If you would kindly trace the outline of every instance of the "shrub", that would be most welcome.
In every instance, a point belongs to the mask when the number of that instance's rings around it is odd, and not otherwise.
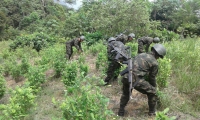
[[[35,92],[39,91],[37,90],[40,89],[41,84],[45,82],[46,81],[44,73],[44,69],[43,68],[39,66],[40,67],[36,66],[32,66],[34,67],[30,67],[28,71],[28,72],[25,77],[29,80],[27,82],[28,86],[30,86],[34,91]]]
[[[33,50],[34,48],[38,53],[42,48],[47,47],[52,45],[56,42],[54,38],[53,38],[47,34],[41,33],[36,33],[32,35],[23,35],[16,38],[13,43],[10,44],[10,50],[14,50],[18,48],[19,47],[29,46],[33,46]]]
[[[77,72],[78,68],[77,63],[76,62],[72,62],[69,64],[67,64],[67,66],[63,72],[62,79],[63,84],[64,82],[65,87],[69,86],[73,86],[76,82],[77,74],[78,70]]]
[[[168,81],[167,81],[172,71],[171,68],[172,68],[171,64],[171,60],[166,58],[166,57],[162,59],[158,59],[159,65],[159,70],[158,74],[156,78],[157,78],[157,84],[160,89],[165,88],[163,87],[167,87],[168,83]]]
[[[85,76],[88,74],[88,70],[89,70],[88,66],[82,63],[80,65],[80,73],[82,73],[84,77]]]
[[[31,88],[21,88],[17,87],[15,91],[14,89],[12,92],[12,95],[10,99],[9,104],[5,105],[0,105],[0,108],[3,110],[4,116],[3,116],[5,120],[7,119],[11,120],[12,119],[19,120],[24,118],[24,116],[26,116],[31,107],[35,105],[34,101],[36,97],[33,93],[33,89]]]
[[[99,93],[100,89],[97,89],[94,91],[91,90],[92,85],[81,86],[80,88],[80,85],[75,85],[74,88],[73,92],[74,96],[72,97],[67,96],[65,101],[60,106],[63,112],[64,119],[71,120],[77,119],[78,120],[87,120],[85,119],[92,120],[106,120],[107,117],[113,113],[107,109],[107,107],[108,99]]]
[[[102,33],[97,31],[97,32],[92,33],[88,33],[86,36],[86,40],[87,46],[90,46],[96,43],[101,39],[103,38],[103,37]]]
[[[6,90],[6,82],[4,76],[2,74],[3,70],[2,72],[2,67],[0,70],[0,100],[2,98]]]
[[[165,114],[169,111],[169,108],[166,108],[164,111],[160,112],[156,112],[156,116],[155,120],[176,120],[176,117],[174,116],[170,118]]]

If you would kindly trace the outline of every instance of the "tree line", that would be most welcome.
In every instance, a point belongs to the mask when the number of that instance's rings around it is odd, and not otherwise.
[[[189,36],[190,37],[195,37],[200,35],[200,0],[155,0],[154,2],[150,2],[147,0],[83,0],[83,5],[77,10],[63,6],[54,2],[53,0],[0,0],[0,40],[6,40],[10,39],[14,40],[16,36],[19,36],[23,34],[31,34],[37,32],[42,32],[51,35],[59,37],[71,38],[80,35],[86,35],[90,33],[100,32],[105,38],[107,37],[114,36],[126,30],[127,34],[133,31],[136,35],[136,38],[143,36],[156,36],[160,37],[164,41],[170,41],[176,39],[180,37],[184,38]],[[71,1],[65,1],[71,3],[75,2],[70,0]]]

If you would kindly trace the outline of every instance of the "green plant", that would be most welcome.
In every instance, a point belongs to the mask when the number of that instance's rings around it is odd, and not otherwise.
[[[29,87],[27,88],[21,88],[17,87],[16,89],[12,91],[12,95],[10,99],[9,104],[5,105],[0,105],[1,106],[0,108],[2,109],[5,116],[2,117],[6,120],[10,119],[19,120],[20,120],[24,118],[28,113],[31,107],[35,105],[34,101],[36,97],[33,93],[33,89]]]
[[[83,73],[83,76],[86,76],[88,73],[88,69],[89,71],[88,65],[82,64],[81,62],[80,67],[80,73]]]
[[[92,85],[79,86],[81,85],[75,85],[74,88],[73,92],[73,96],[69,97],[69,95],[67,95],[66,99],[60,106],[63,112],[63,115],[65,119],[70,120],[86,120],[84,119],[93,120],[104,120],[112,114],[113,113],[109,110],[107,108],[108,99],[102,95],[99,91],[101,90],[97,88],[95,89],[97,90],[93,91],[91,89]]]
[[[56,78],[60,77],[66,66],[66,60],[64,56],[62,56],[58,55],[54,61],[53,63],[53,67],[55,70],[55,77],[58,77]]]
[[[104,45],[102,42],[98,42],[100,43],[96,43],[95,45],[91,45],[89,48],[89,52],[93,54],[92,55],[96,56],[99,52],[103,51],[106,52],[107,48],[106,42]]]
[[[175,120],[177,118],[174,116],[170,118],[165,114],[169,111],[169,108],[166,108],[164,111],[160,112],[156,112],[156,116],[155,120]]]
[[[98,54],[96,62],[96,69],[98,69],[103,68],[104,69],[107,65],[107,61],[106,63],[107,59],[107,55],[104,51],[100,51]]]
[[[93,33],[88,33],[86,36],[86,40],[87,46],[90,46],[96,43],[101,39],[103,38],[103,36],[101,32],[95,32]]]
[[[168,83],[168,81],[167,81],[172,71],[171,68],[172,67],[171,64],[171,60],[166,58],[166,57],[162,59],[160,59],[158,60],[159,64],[159,70],[158,74],[156,78],[157,78],[157,84],[160,89],[167,87]]]
[[[77,75],[78,69],[78,67],[76,62],[70,62],[72,63],[65,65],[67,66],[63,72],[62,79],[63,84],[64,82],[65,87],[71,86],[75,84],[76,83],[76,79],[78,74]]]
[[[170,97],[168,93],[158,90],[157,89],[157,93],[156,93],[158,97],[157,104],[157,108],[160,109],[158,110],[163,109],[172,105],[173,104],[171,100],[173,98],[171,97]]]
[[[0,73],[0,99],[3,97],[6,90],[6,82],[4,76],[2,74],[2,70]]]
[[[25,76],[28,80],[26,84],[31,88],[33,89],[36,94],[40,88],[41,84],[45,82],[46,81],[44,73],[44,69],[42,67],[38,66],[33,66],[29,68],[28,72]]]

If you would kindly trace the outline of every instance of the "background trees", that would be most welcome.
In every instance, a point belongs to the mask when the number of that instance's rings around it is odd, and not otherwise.
[[[53,0],[42,0],[38,1],[30,0],[0,0],[0,7],[1,15],[0,13],[1,24],[0,31],[2,39],[12,39],[16,36],[22,33],[26,33],[43,32],[48,34],[52,34],[59,37],[69,38],[83,34],[85,34],[97,32],[101,32],[104,36],[113,36],[127,30],[127,34],[133,31],[136,35],[136,37],[147,36],[158,36],[166,40],[172,40],[167,38],[165,34],[173,34],[171,33],[167,33],[167,31],[176,33],[181,35],[185,37],[189,36],[192,37],[200,35],[199,29],[200,29],[199,23],[200,15],[200,2],[197,0],[157,0],[153,2],[150,2],[146,0],[129,1],[127,0],[83,0],[83,4],[81,8],[77,10],[72,9],[65,5],[61,5],[53,2]],[[68,1],[68,0],[64,2],[71,3],[76,2],[72,0]],[[163,31],[166,31],[164,34]]]

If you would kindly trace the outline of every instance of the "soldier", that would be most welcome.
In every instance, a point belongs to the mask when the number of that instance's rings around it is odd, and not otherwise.
[[[122,42],[118,41],[115,41],[117,40],[113,37],[110,38],[108,40],[107,53],[108,57],[108,61],[109,63],[107,71],[107,76],[104,81],[106,86],[107,85],[108,85],[110,80],[113,79],[117,79],[118,76],[120,71],[121,65],[119,62],[120,62],[124,59],[123,58],[122,56],[118,56],[117,58],[117,52],[113,50],[117,49],[121,51],[119,52],[125,53],[123,54],[127,54],[125,48],[124,44]]]
[[[80,36],[80,37],[70,40],[66,42],[66,58],[69,59],[71,58],[73,52],[73,48],[71,47],[75,46],[78,51],[81,52],[83,51],[81,46],[81,42],[86,38],[84,36]]]
[[[157,99],[156,90],[156,77],[158,70],[158,64],[157,59],[162,58],[166,55],[166,50],[164,46],[160,44],[156,44],[152,47],[151,48],[151,52],[147,53],[143,53],[139,54],[134,58],[132,63],[133,67],[132,74],[132,81],[133,83],[132,90],[133,88],[142,93],[147,95],[148,99],[149,112],[148,113],[149,116],[155,115]],[[127,74],[125,74],[122,80],[123,86],[122,92],[123,91],[120,101],[120,110],[119,108],[118,115],[120,116],[124,116],[125,108],[130,98],[129,93],[129,87],[130,83],[128,81]],[[148,76],[148,80],[145,80],[145,77]]]
[[[121,34],[116,36],[116,41],[120,41],[124,44],[126,44],[128,42],[133,40],[134,37],[135,39],[135,34],[134,33],[130,33],[127,37],[125,34]]]
[[[141,37],[143,38],[139,38],[138,41],[138,54],[142,53],[146,51],[147,53],[149,49],[149,46],[153,43],[151,42],[156,43],[157,43],[161,40],[157,37],[154,38],[150,37]],[[145,49],[145,51],[143,50],[144,48],[144,46],[146,46]]]

